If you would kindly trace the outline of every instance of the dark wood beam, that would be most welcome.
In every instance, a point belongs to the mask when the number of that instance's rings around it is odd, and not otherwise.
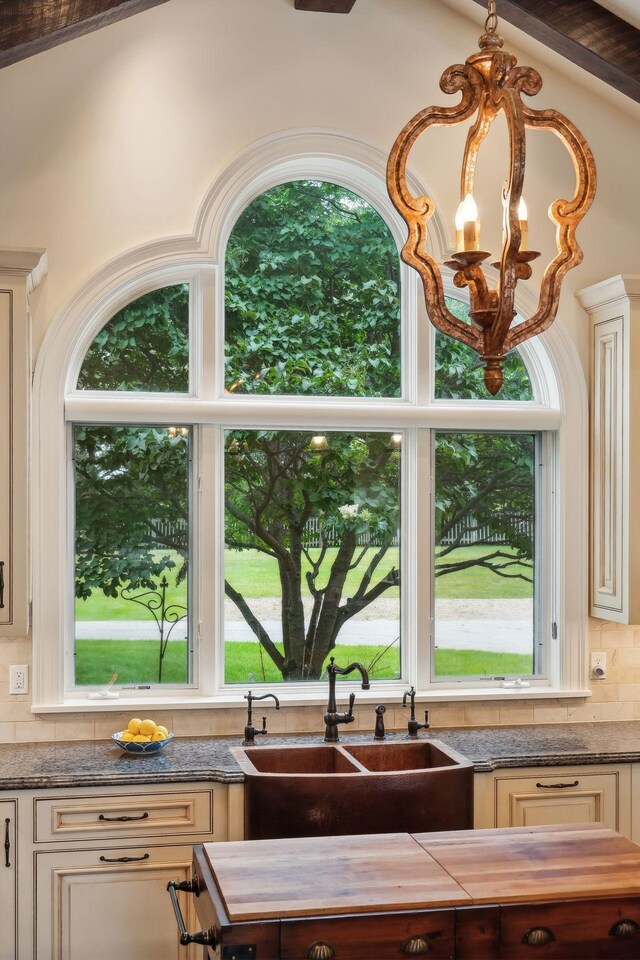
[[[163,0],[1,0],[0,5],[0,68],[14,63],[67,41],[89,33],[167,1]]]
[[[295,0],[295,9],[297,10],[332,13],[341,13],[346,14],[350,12],[356,0]]]
[[[601,6],[593,0],[497,0],[498,17],[508,22],[636,101],[640,103],[640,31]],[[474,0],[486,10],[486,0]]]

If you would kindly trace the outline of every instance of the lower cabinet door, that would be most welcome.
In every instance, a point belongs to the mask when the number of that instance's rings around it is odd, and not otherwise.
[[[0,826],[1,850],[0,869],[0,960],[15,960],[17,952],[17,822],[16,818],[17,808],[16,801],[1,801],[0,806]]]
[[[409,913],[338,917],[330,916],[313,919],[281,921],[281,960],[299,960],[303,958],[335,957],[344,960],[387,960],[408,955],[428,954],[434,960],[454,957],[455,947],[455,912],[451,909]]]
[[[616,830],[620,829],[618,814],[619,786],[617,773],[605,771],[597,774],[571,773],[550,773],[540,776],[502,779],[496,782],[497,827],[511,827],[600,822]]]
[[[202,947],[180,947],[176,921],[166,887],[169,880],[185,880],[191,877],[192,846],[183,845],[48,852],[36,854],[36,960],[180,960],[193,960],[202,956]],[[195,931],[194,895],[181,893],[179,897],[185,924],[190,933]]]
[[[528,957],[543,957],[547,960],[637,960],[640,955],[640,898],[613,898],[609,900],[574,901],[502,906],[501,911],[501,942],[500,957],[504,960],[517,960]]]

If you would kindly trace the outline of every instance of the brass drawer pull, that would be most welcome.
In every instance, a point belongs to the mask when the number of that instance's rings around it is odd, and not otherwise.
[[[630,938],[640,934],[640,926],[634,921],[627,918],[619,921],[614,925],[610,931],[609,935],[621,938]]]
[[[124,863],[139,862],[147,860],[151,856],[147,853],[140,857],[129,857],[125,856],[123,857],[110,859],[103,856],[99,858],[101,862],[110,863]]]
[[[401,950],[404,954],[413,955],[425,954],[431,952],[432,948],[432,944],[428,936],[414,936],[405,941],[401,946]]]
[[[536,783],[536,788],[549,789],[562,789],[575,787],[579,785],[579,781],[577,780],[572,783],[562,783],[548,784]]]
[[[523,937],[522,942],[527,945],[534,946],[542,946],[556,939],[551,930],[544,927],[535,927],[527,931]]]
[[[117,817],[107,817],[101,813],[97,819],[100,821],[112,823],[121,822],[140,821],[149,818],[149,812],[145,812],[139,816],[130,816],[126,815]]]
[[[316,941],[310,945],[305,952],[305,960],[332,960],[336,955],[336,951],[332,945],[323,941]]]

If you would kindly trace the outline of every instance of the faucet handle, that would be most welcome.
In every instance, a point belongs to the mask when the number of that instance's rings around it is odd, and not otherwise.
[[[267,717],[263,715],[262,720],[262,727],[261,731],[258,731],[262,734],[267,734]]]
[[[356,696],[354,692],[352,692],[349,697],[349,706],[347,715],[350,717],[354,716],[353,715],[353,708]]]

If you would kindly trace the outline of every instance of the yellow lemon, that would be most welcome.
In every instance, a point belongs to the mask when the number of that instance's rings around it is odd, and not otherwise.
[[[133,741],[134,737],[134,734],[127,730],[122,733],[119,738],[122,741],[129,742]]]
[[[153,741],[159,741],[167,739],[168,734],[167,734],[162,730],[158,729],[152,734],[151,739]]]
[[[139,728],[139,732],[144,735],[150,737],[156,730],[156,725],[154,721],[150,719],[145,719],[140,722]]]
[[[140,743],[146,743],[151,742],[151,738],[148,736],[142,734],[138,734],[133,736],[133,742]]]
[[[168,730],[165,726],[161,725],[157,725],[156,730],[156,732],[161,732],[163,733],[165,738],[167,738],[169,734]]]
[[[128,722],[127,730],[135,735],[140,732],[140,727],[142,720],[138,718],[133,718]]]

